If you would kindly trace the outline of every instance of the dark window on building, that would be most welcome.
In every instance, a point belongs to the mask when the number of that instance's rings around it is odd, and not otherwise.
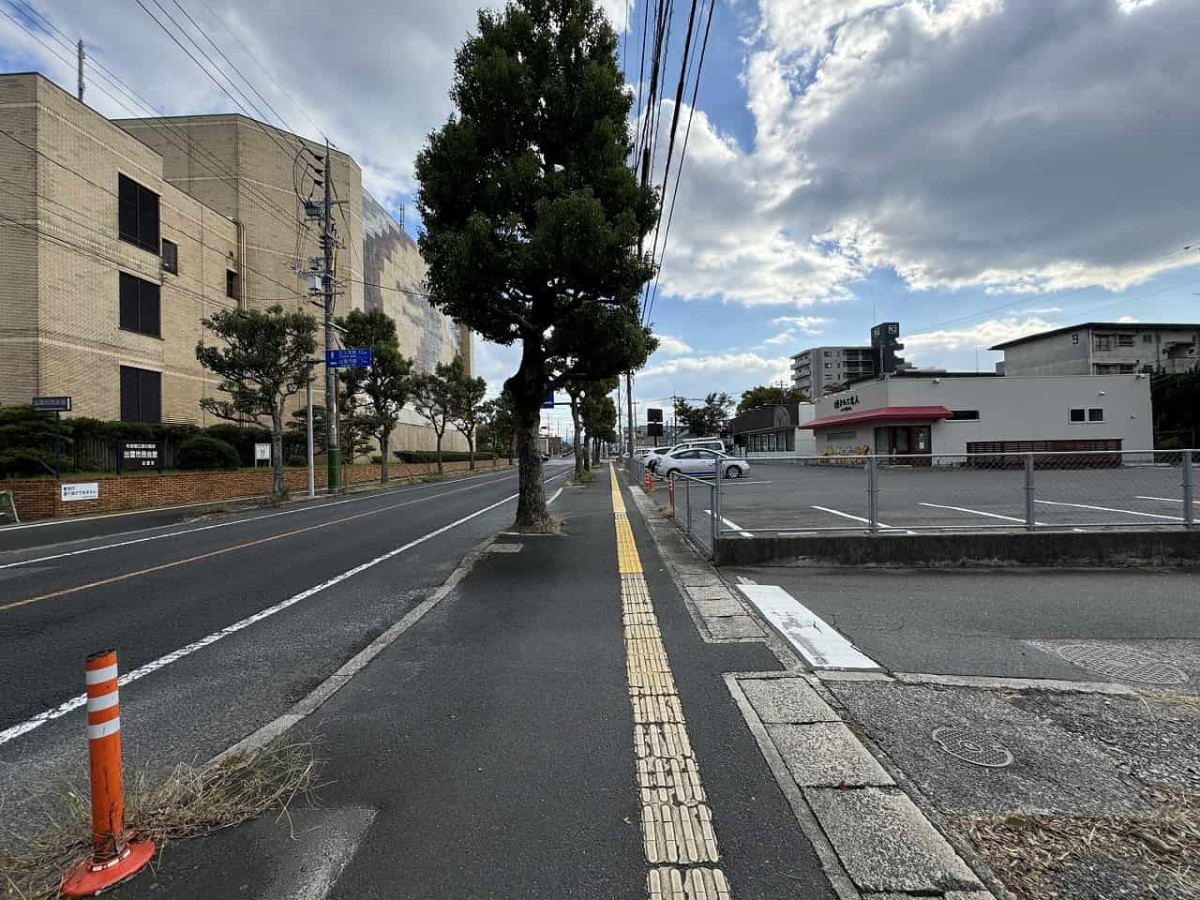
[[[1084,408],[1071,408],[1069,411],[1069,421],[1073,423],[1081,423],[1086,421],[1086,412]]]
[[[119,235],[120,239],[131,243],[157,255],[160,251],[159,195],[124,175],[120,173],[118,177]]]
[[[178,274],[178,247],[176,243],[167,239],[163,239],[161,253],[163,270],[173,274]]]
[[[980,420],[980,414],[978,410],[953,410],[950,417],[950,421]]]
[[[1154,343],[1154,335],[1151,333],[1145,333],[1142,337],[1143,343]]]
[[[1089,408],[1087,418],[1089,422],[1104,422],[1104,410],[1101,408]]]
[[[121,420],[135,422],[161,422],[161,373],[132,367],[120,366],[120,388]]]
[[[119,327],[124,330],[161,337],[160,286],[121,271],[119,275],[119,298],[120,312]]]
[[[1113,344],[1111,335],[1097,335],[1094,339],[1094,349],[1098,351],[1108,351],[1112,350]]]
[[[1080,334],[1076,333],[1072,335],[1072,344],[1079,345],[1079,335]]]
[[[1131,334],[1121,334],[1117,336],[1117,339],[1118,346],[1125,347],[1131,347],[1135,345],[1135,335]]]
[[[238,274],[233,270],[227,270],[226,275],[226,296],[232,298],[237,298],[238,294]]]

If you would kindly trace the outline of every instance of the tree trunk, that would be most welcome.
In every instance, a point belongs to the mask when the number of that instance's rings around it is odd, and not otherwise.
[[[271,491],[272,497],[277,499],[283,496],[284,492],[283,453],[283,434],[282,403],[281,399],[280,407],[272,415],[272,487]]]
[[[436,433],[436,456],[437,472],[439,475],[443,474],[442,445],[443,433]]]
[[[519,528],[541,528],[549,521],[543,482],[543,468],[539,442],[539,416],[536,412],[532,417],[518,413],[518,425],[516,433],[519,476],[518,501],[515,526]]]
[[[474,471],[476,467],[475,460],[475,451],[474,434],[467,436],[469,452],[469,470]]]
[[[386,484],[389,479],[389,467],[388,450],[390,438],[390,429],[381,432],[379,440],[381,455],[381,461],[380,478],[381,484]]]
[[[570,394],[570,407],[573,425],[574,474],[575,479],[581,478],[585,469],[580,431],[579,410],[577,398]]]

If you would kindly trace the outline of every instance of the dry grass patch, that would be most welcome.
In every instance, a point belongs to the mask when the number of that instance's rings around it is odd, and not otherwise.
[[[1159,807],[1151,813],[1094,817],[1046,815],[1013,815],[979,818],[961,817],[951,821],[971,839],[981,856],[1011,890],[1024,900],[1072,896],[1064,887],[1072,881],[1071,868],[1090,860],[1109,858],[1116,862],[1118,871],[1128,872],[1132,869],[1144,874],[1146,880],[1138,888],[1148,891],[1148,896],[1200,897],[1200,794],[1158,787],[1153,794]]]
[[[206,766],[178,765],[164,780],[154,781],[142,774],[126,781],[126,826],[133,834],[154,840],[160,852],[169,843],[242,823],[272,811],[286,816],[288,807],[299,796],[310,796],[317,785],[318,764],[309,744],[275,744]],[[42,900],[57,897],[61,878],[71,866],[89,854],[91,847],[89,793],[69,788],[56,809],[46,811],[38,828],[28,831],[0,830],[0,899],[5,900]]]

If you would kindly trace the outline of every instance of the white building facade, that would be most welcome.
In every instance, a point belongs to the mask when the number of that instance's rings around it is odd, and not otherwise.
[[[898,375],[856,385],[852,389],[816,399],[815,418],[801,427],[813,430],[817,455],[864,455],[872,453],[893,458],[952,454],[1051,451],[1141,451],[1153,449],[1150,379],[1144,375],[1016,376],[948,374],[922,377]]]

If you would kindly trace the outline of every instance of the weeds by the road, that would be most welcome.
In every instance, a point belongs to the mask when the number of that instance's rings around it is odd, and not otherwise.
[[[291,802],[300,795],[310,795],[316,786],[318,765],[309,744],[277,744],[231,757],[218,764],[205,766],[179,765],[163,780],[154,782],[146,775],[135,776],[126,784],[126,824],[131,833],[154,840],[160,852],[168,843],[239,824],[273,810],[285,816]],[[47,811],[37,831],[4,833],[0,838],[0,899],[5,900],[40,900],[57,897],[60,882],[67,870],[90,852],[90,811],[87,791],[67,790],[58,809]]]
[[[592,482],[597,478],[595,470],[590,469],[586,469],[581,472],[573,475],[571,481],[575,484],[587,484]]]
[[[1154,797],[1160,806],[1151,813],[1095,817],[1015,814],[994,817],[954,819],[954,824],[968,835],[982,857],[1003,881],[1022,900],[1085,896],[1113,896],[1122,887],[1121,896],[1200,897],[1200,794],[1157,787]],[[1092,868],[1088,881],[1095,882],[1105,859],[1111,860],[1118,872],[1110,891],[1093,894],[1080,893],[1080,869]],[[1140,893],[1129,893],[1130,886],[1117,883],[1132,870],[1137,872]]]

